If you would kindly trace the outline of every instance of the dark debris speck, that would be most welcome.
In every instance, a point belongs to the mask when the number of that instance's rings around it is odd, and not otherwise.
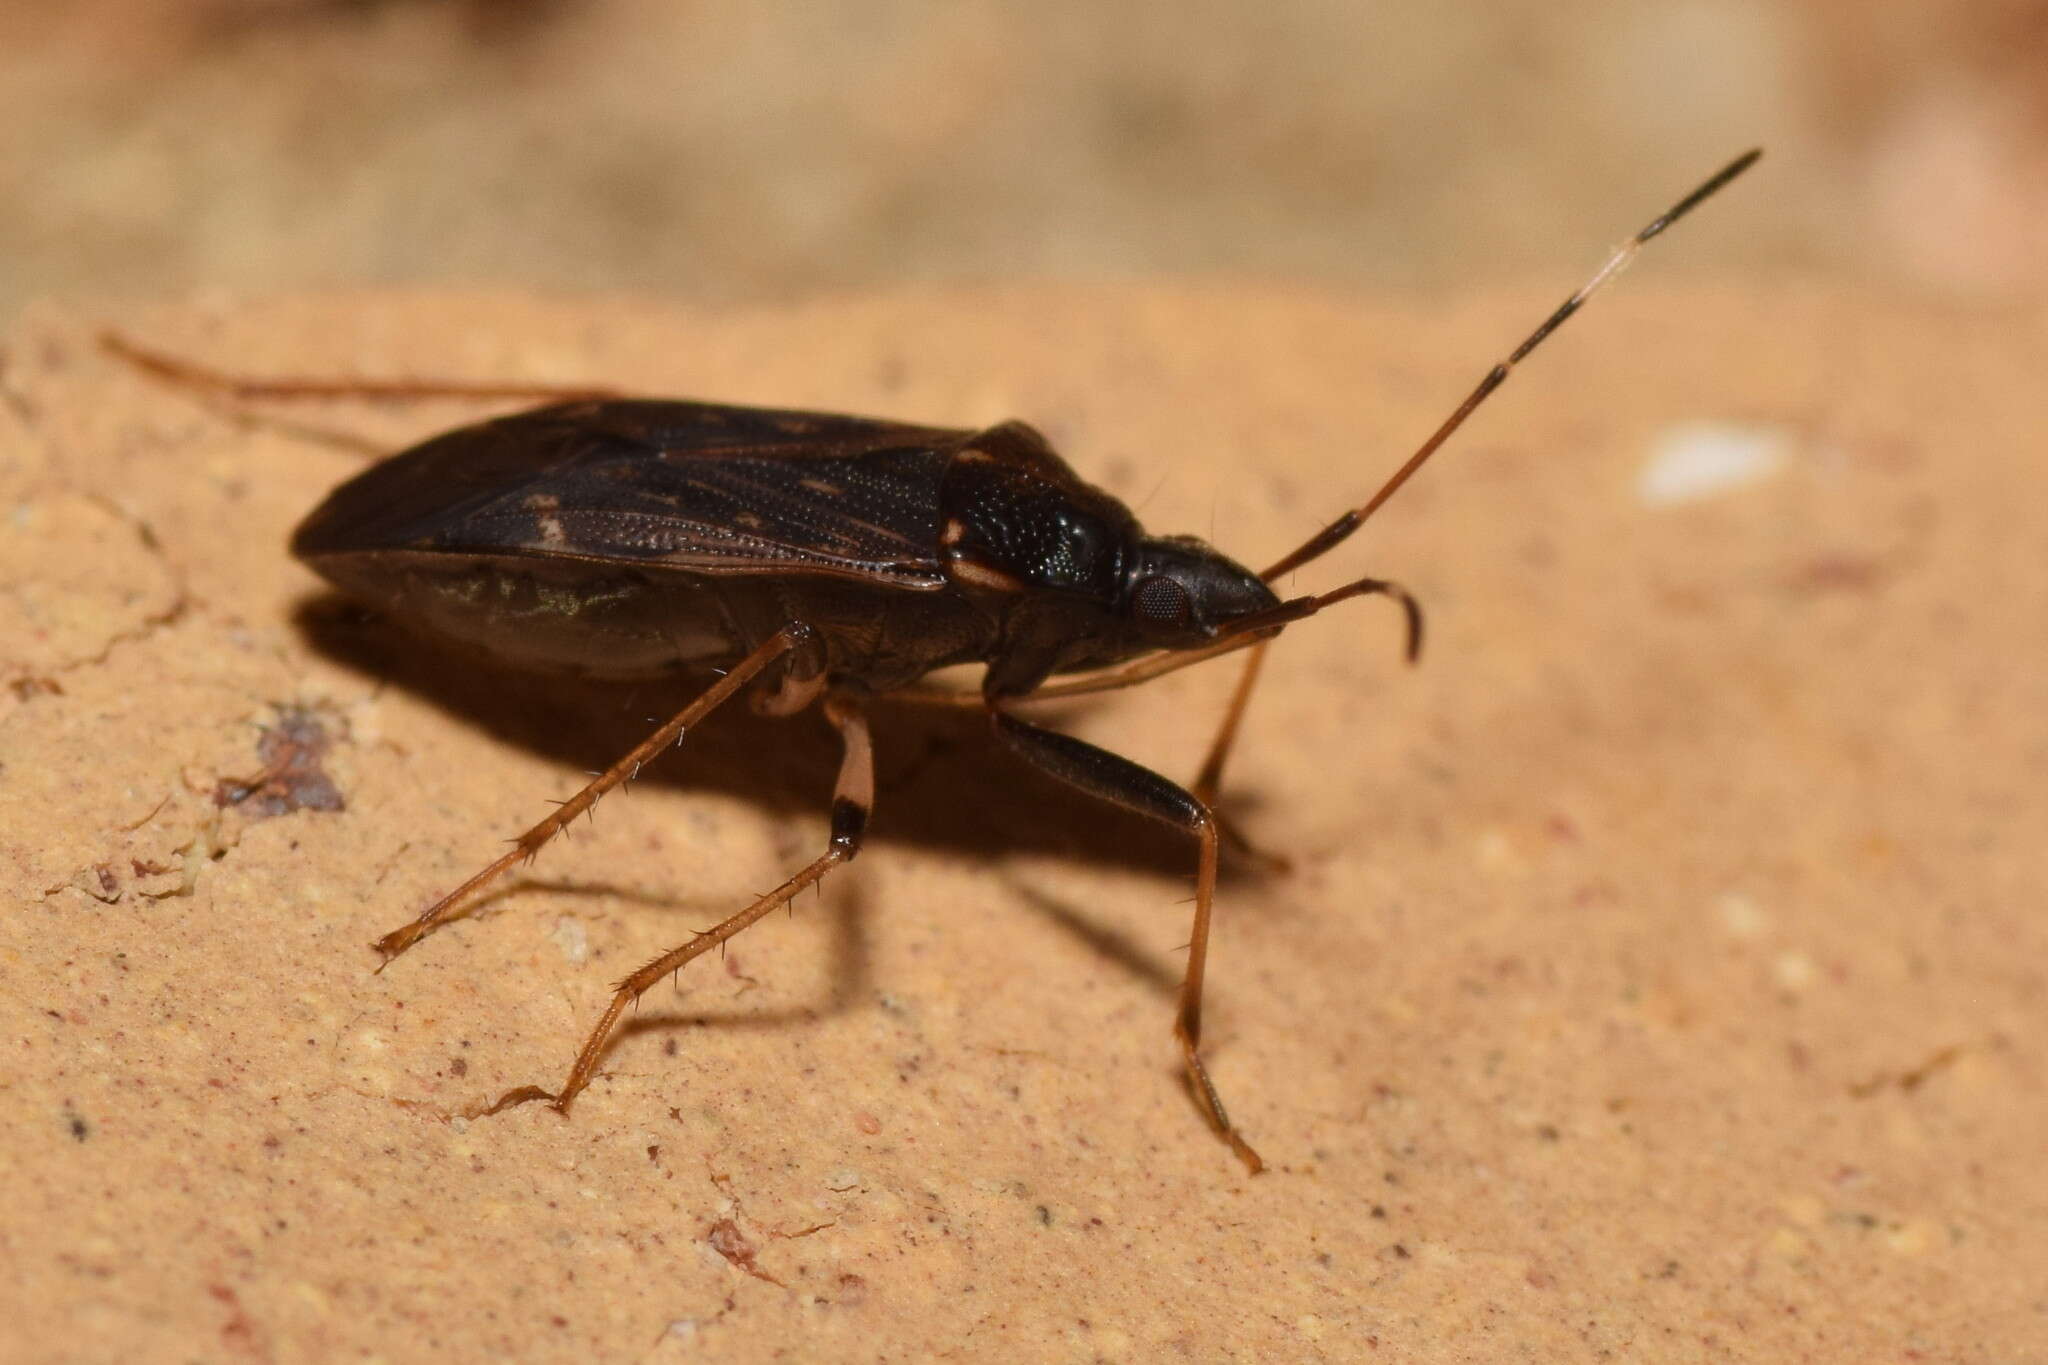
[[[320,766],[335,740],[319,713],[307,707],[281,707],[276,723],[262,728],[256,746],[261,769],[252,777],[219,781],[212,796],[217,807],[235,806],[258,818],[272,818],[304,809],[337,813],[345,809],[344,795]]]

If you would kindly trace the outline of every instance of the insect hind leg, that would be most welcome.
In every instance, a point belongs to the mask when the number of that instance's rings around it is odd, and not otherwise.
[[[116,331],[106,330],[98,338],[103,350],[162,382],[236,402],[311,400],[447,400],[565,402],[624,397],[619,390],[599,386],[531,383],[502,383],[409,379],[262,377],[234,375],[142,345]]]
[[[832,695],[825,700],[825,713],[842,737],[843,755],[831,810],[829,843],[826,851],[774,890],[708,930],[656,958],[619,982],[610,1003],[587,1039],[560,1091],[551,1093],[531,1085],[508,1092],[490,1109],[491,1114],[535,1099],[548,1099],[556,1110],[565,1114],[576,1096],[589,1084],[624,1012],[650,988],[705,953],[721,945],[773,911],[790,902],[840,864],[851,861],[859,852],[874,799],[872,741],[865,713],[851,700]]]
[[[775,634],[613,765],[515,840],[511,849],[432,905],[416,919],[381,937],[373,945],[387,964],[473,901],[475,894],[519,862],[531,860],[553,838],[612,789],[636,775],[642,767],[678,741],[689,730],[779,659],[812,643],[814,631],[799,623],[791,623]]]

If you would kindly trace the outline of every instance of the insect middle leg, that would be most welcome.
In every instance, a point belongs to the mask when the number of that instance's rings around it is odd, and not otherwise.
[[[529,1085],[509,1092],[494,1105],[492,1112],[534,1099],[549,1099],[557,1111],[566,1113],[577,1094],[587,1086],[622,1015],[646,991],[709,950],[718,947],[824,877],[833,867],[852,860],[859,850],[874,799],[872,743],[866,715],[852,700],[836,695],[825,698],[824,713],[842,736],[843,756],[831,810],[829,843],[826,851],[778,887],[739,912],[653,960],[618,983],[613,998],[586,1041],[560,1091],[551,1093]]]
[[[784,627],[732,668],[723,677],[565,803],[513,841],[513,848],[429,907],[417,919],[381,937],[372,945],[388,962],[456,913],[473,895],[520,861],[530,861],[548,842],[616,786],[633,778],[644,766],[773,663],[812,642],[814,631],[799,622]]]
[[[990,711],[995,733],[1007,747],[1045,772],[1085,792],[1195,835],[1199,842],[1195,904],[1185,971],[1174,1025],[1193,1092],[1208,1121],[1253,1175],[1264,1170],[1263,1160],[1235,1129],[1200,1058],[1202,996],[1218,851],[1218,824],[1206,804],[1168,779],[1132,761],[1081,740],[1025,722],[1002,711]]]

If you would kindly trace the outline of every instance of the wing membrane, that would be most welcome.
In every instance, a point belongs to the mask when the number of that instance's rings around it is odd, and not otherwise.
[[[946,581],[936,559],[938,482],[948,457],[972,433],[840,415],[671,401],[627,400],[551,406],[451,432],[390,458],[342,486],[300,527],[293,549],[306,557],[382,548],[633,560],[707,573],[822,571],[933,589]]]

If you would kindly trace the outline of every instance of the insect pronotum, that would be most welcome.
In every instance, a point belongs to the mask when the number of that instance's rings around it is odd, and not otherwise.
[[[426,630],[521,666],[623,678],[711,670],[708,688],[475,875],[374,945],[388,964],[745,688],[767,713],[789,714],[817,703],[843,743],[825,850],[777,888],[622,979],[559,1088],[518,1087],[490,1110],[543,1098],[564,1113],[593,1078],[620,1017],[647,989],[780,907],[859,852],[875,794],[866,702],[884,693],[982,709],[1002,746],[1068,785],[1184,831],[1198,843],[1194,911],[1174,1028],[1193,1095],[1208,1122],[1254,1174],[1263,1163],[1229,1119],[1200,1055],[1201,1007],[1220,840],[1240,841],[1211,807],[1267,644],[1286,626],[1355,596],[1390,596],[1405,612],[1410,659],[1421,646],[1419,605],[1395,582],[1364,576],[1320,594],[1281,599],[1270,585],[1340,545],[1397,492],[1517,365],[1656,236],[1755,163],[1756,149],[1738,157],[1636,233],[1487,375],[1377,491],[1257,574],[1190,536],[1151,537],[1119,501],[1082,481],[1030,426],[1010,421],[980,432],[830,414],[629,398],[605,389],[398,382],[237,379],[106,337],[108,348],[159,377],[238,398],[457,396],[552,400],[550,405],[451,431],[382,461],[336,489],[295,531],[292,552],[341,588]],[[1185,787],[1104,749],[1019,718],[1017,702],[1119,689],[1239,649],[1250,657],[1198,777]],[[948,690],[921,681],[934,669],[971,661],[987,665],[979,690]]]

